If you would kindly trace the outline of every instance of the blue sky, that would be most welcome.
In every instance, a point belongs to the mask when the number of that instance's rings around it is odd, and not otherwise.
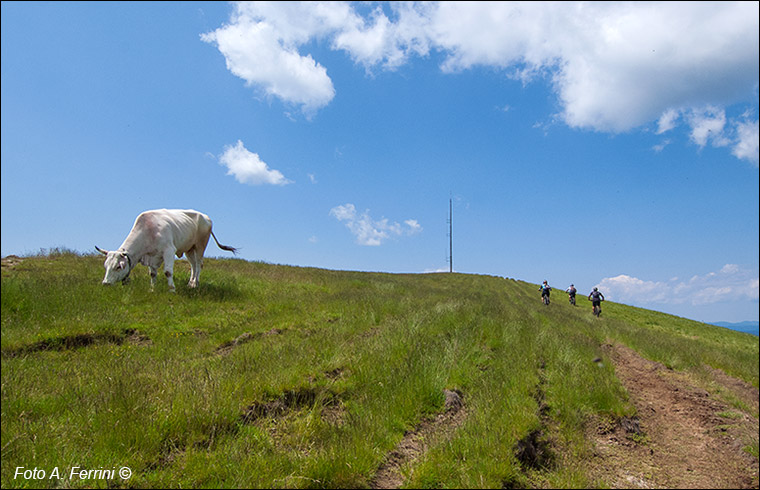
[[[85,252],[119,247],[140,211],[159,208],[193,208],[209,214],[220,242],[241,248],[242,259],[344,270],[419,272],[447,270],[449,198],[454,202],[454,271],[511,277],[564,289],[573,282],[584,295],[598,285],[608,299],[708,322],[758,320],[758,77],[758,2],[593,3],[320,3],[124,2],[43,3],[3,1],[2,12],[2,255],[35,253],[44,248],[63,247]],[[229,256],[210,243],[207,256]]]

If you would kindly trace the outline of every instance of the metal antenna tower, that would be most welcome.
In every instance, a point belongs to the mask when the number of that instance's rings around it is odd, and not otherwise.
[[[450,268],[449,272],[453,274],[453,211],[452,200],[450,197],[449,204],[450,204],[449,209],[449,218],[447,221],[449,225],[449,234],[448,232],[449,240],[449,255],[448,259]]]

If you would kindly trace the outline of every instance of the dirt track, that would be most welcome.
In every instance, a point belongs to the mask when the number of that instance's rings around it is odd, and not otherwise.
[[[611,431],[600,428],[596,434],[596,457],[593,462],[593,476],[614,488],[758,488],[758,461],[742,449],[753,441],[758,441],[758,419],[717,399],[705,390],[693,386],[685,375],[668,369],[661,364],[644,359],[632,350],[620,345],[607,345],[606,350],[615,365],[617,375],[627,390],[636,409],[640,434],[620,426]],[[758,389],[715,370],[712,375],[721,385],[730,387],[732,393],[757,413]]]
[[[434,418],[425,420],[414,430],[406,434],[402,440],[392,452],[388,454],[386,461],[380,468],[370,484],[371,488],[378,489],[384,489],[399,488],[403,482],[401,471],[403,465],[419,457],[426,449],[426,441],[435,440],[444,437],[461,424],[466,415],[463,401],[459,392],[455,391],[444,390],[445,398],[445,411]]]

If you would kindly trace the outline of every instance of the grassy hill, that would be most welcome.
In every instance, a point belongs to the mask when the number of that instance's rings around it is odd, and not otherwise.
[[[62,253],[2,261],[2,487],[330,487],[354,488],[404,485],[410,487],[604,487],[616,484],[594,470],[595,432],[599,427],[620,428],[641,416],[615,369],[609,346],[620,345],[688,379],[731,408],[725,425],[740,417],[757,422],[757,408],[715,373],[751,387],[758,387],[758,337],[634,307],[604,302],[602,318],[594,318],[585,297],[574,307],[557,291],[550,306],[542,306],[536,285],[499,277],[456,274],[413,275],[335,271],[223,259],[206,259],[199,290],[188,290],[189,266],[184,260],[175,265],[177,294],[168,294],[165,279],[151,293],[146,267],[137,267],[128,286],[102,287],[102,257]],[[757,432],[736,442],[757,463]],[[628,431],[631,444],[647,446],[646,431]],[[44,479],[24,478],[23,471],[44,470]],[[132,472],[127,480],[117,473],[124,466]]]

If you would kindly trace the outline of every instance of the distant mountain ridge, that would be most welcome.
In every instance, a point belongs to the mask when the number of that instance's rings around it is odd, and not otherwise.
[[[756,321],[745,321],[743,322],[734,323],[728,322],[713,322],[714,325],[734,330],[752,334],[758,336],[760,332],[760,322]]]

